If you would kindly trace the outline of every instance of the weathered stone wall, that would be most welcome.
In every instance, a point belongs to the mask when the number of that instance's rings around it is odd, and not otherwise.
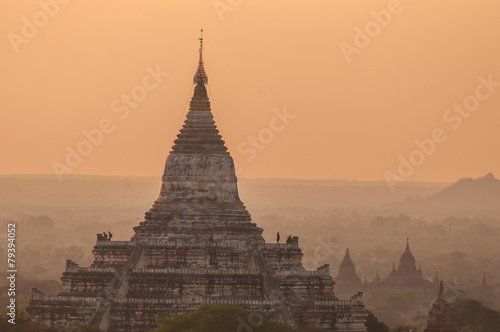
[[[39,322],[55,330],[62,326],[74,326],[82,324],[86,324],[94,318],[99,302],[98,298],[94,297],[80,296],[45,296],[36,289],[33,289],[30,304],[31,310],[36,316]]]
[[[301,251],[298,247],[299,246],[283,244],[279,245],[278,244],[272,245],[268,244],[262,248],[263,254],[265,256],[266,264],[270,267],[277,270],[290,270],[297,269],[304,270],[302,266],[301,261],[303,255]]]
[[[233,160],[230,155],[206,155],[184,154],[173,154],[168,157],[163,178],[163,183],[158,202],[165,201],[173,202],[176,201],[199,201],[222,202],[240,202],[238,192]]]
[[[249,273],[243,270],[214,270],[209,273],[205,270],[180,270],[162,269],[152,270],[146,269],[139,271],[134,271],[131,275],[129,281],[129,290],[128,297],[181,298],[188,298],[193,296],[210,298],[213,297],[218,298],[263,300],[263,284],[262,275],[255,273]]]
[[[95,296],[99,296],[103,294],[108,290],[113,279],[117,277],[117,272],[101,272],[81,271],[79,272],[64,272],[61,279],[62,283],[61,295]]]
[[[92,252],[94,256],[94,261],[92,266],[97,267],[103,266],[108,267],[120,267],[126,264],[127,261],[133,248],[133,243],[126,241],[122,241],[118,242],[114,241],[98,241]]]
[[[214,243],[208,242],[199,244],[185,245],[157,246],[147,248],[145,266],[155,268],[163,268],[170,267],[174,268],[185,267],[212,268],[218,268],[222,267],[230,269],[247,268],[249,261],[249,257],[243,250],[239,250],[235,247],[227,247],[214,245]]]

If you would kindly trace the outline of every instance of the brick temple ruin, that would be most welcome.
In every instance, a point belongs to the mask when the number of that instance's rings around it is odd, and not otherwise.
[[[314,271],[306,271],[301,263],[302,255],[297,236],[286,244],[266,243],[262,236],[263,229],[256,226],[238,195],[234,163],[214,122],[206,87],[207,80],[202,57],[204,39],[200,38],[200,54],[198,68],[194,78],[195,88],[185,122],[167,159],[159,196],[140,224],[134,228],[135,235],[128,241],[111,241],[99,236],[93,251],[94,261],[90,267],[82,267],[68,259],[62,278],[62,291],[56,296],[47,296],[34,288],[28,310],[37,320],[55,331],[60,327],[90,324],[112,332],[144,332],[156,327],[158,317],[191,312],[201,305],[217,303],[236,304],[249,311],[262,313],[266,317],[295,327],[316,326],[332,331],[366,331],[365,323],[366,315],[361,292],[348,300],[339,300],[334,293],[334,284],[327,264]]]

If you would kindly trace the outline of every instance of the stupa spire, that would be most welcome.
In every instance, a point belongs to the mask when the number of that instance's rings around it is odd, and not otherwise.
[[[339,280],[355,280],[359,282],[362,280],[358,277],[358,276],[355,269],[355,266],[350,256],[348,247],[347,249],[346,247],[346,252],[344,257],[339,267],[339,271],[337,276],[336,279]]]
[[[380,283],[380,278],[378,268],[376,274],[376,275],[374,279],[372,280],[372,284],[376,284]]]
[[[441,279],[440,284],[440,286],[438,294],[437,299],[442,299],[443,297],[443,289],[444,289],[443,285],[443,281]]]
[[[199,39],[200,40],[199,57],[198,67],[194,77],[193,82],[194,84],[198,84],[200,83],[205,84],[208,82],[208,78],[206,74],[204,69],[203,54],[203,29],[201,29],[201,35]]]
[[[172,148],[174,154],[180,153],[185,154],[189,153],[210,155],[217,154],[228,154],[227,150],[214,120],[205,84],[208,80],[204,69],[203,54],[203,36],[200,39],[199,59],[198,68],[194,77],[194,83],[196,84],[190,104],[189,112],[187,113],[186,120]]]
[[[349,248],[346,248],[346,252],[344,257],[341,263],[340,268],[340,269],[344,268],[345,269],[355,268],[352,260],[349,253]]]
[[[481,285],[482,288],[487,288],[488,286],[487,282],[486,281],[486,275],[484,271],[483,273],[483,277]]]
[[[400,259],[399,268],[397,269],[408,269],[412,271],[417,271],[415,259],[411,251],[409,244],[409,237],[407,237],[407,242],[405,250]]]
[[[454,321],[454,317],[452,313],[448,303],[445,298],[444,293],[443,281],[441,281],[438,295],[436,299],[433,304],[432,308],[429,313],[428,324],[424,332],[459,332]]]
[[[203,37],[200,37],[200,43],[198,68],[194,77],[195,87],[183,125],[166,160],[159,197],[147,213],[144,221],[135,228],[136,238],[160,237],[189,239],[209,238],[214,234],[225,238],[242,239],[263,243],[262,229],[251,223],[251,217],[239,197],[234,162],[228,151],[215,123],[205,84],[207,80],[203,65]]]

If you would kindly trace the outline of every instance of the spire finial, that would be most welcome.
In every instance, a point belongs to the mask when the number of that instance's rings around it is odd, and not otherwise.
[[[483,277],[481,285],[483,287],[488,287],[486,280],[486,275],[484,271],[483,273]]]
[[[195,75],[193,80],[194,84],[202,83],[205,84],[208,82],[208,78],[206,74],[204,69],[203,56],[203,29],[201,29],[200,34],[200,39],[199,37],[200,42],[199,55],[199,61],[197,71]]]
[[[200,55],[200,60],[202,61],[203,44],[203,29],[201,29],[200,32],[200,39],[199,37],[200,43],[200,47],[199,51]]]

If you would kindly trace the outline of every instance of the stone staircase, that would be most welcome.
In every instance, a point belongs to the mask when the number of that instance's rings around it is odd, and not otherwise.
[[[119,294],[122,289],[126,286],[130,275],[132,271],[136,266],[144,250],[144,245],[140,244],[136,244],[133,249],[126,264],[117,271],[117,277],[112,282],[110,287],[100,299],[99,304],[91,323],[93,325],[97,326],[106,331],[109,324],[105,318],[111,307],[112,299],[120,297],[125,297],[126,294]]]
[[[277,307],[278,313],[284,323],[292,327],[295,327],[295,323],[292,315],[288,307],[285,302],[285,299],[282,295],[278,284],[275,278],[273,273],[267,268],[265,260],[262,253],[257,243],[251,246],[251,254],[259,270],[263,273],[264,281],[264,285],[268,295],[269,300],[279,301],[280,303]]]

